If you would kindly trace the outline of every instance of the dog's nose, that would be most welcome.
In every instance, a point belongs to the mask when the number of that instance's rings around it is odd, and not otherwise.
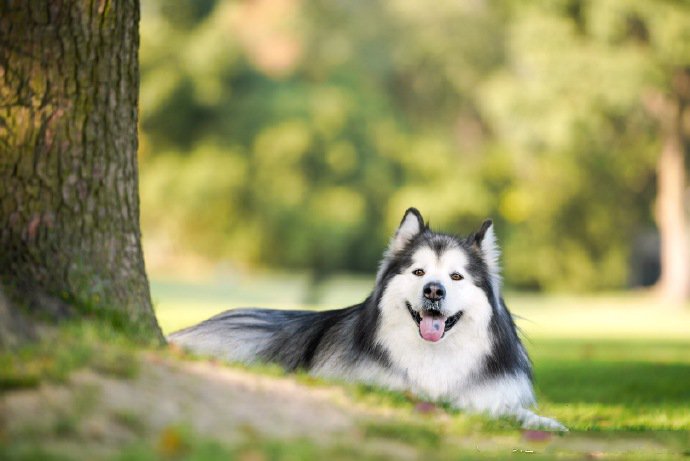
[[[437,282],[429,282],[424,286],[423,291],[424,297],[432,301],[439,301],[445,297],[445,291],[444,286]]]

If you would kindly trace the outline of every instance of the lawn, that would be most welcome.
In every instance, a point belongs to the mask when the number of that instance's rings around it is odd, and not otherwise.
[[[509,420],[492,421],[419,401],[414,397],[359,385],[319,381],[303,374],[287,375],[272,367],[239,367],[180,356],[179,352],[129,346],[106,331],[70,326],[55,341],[16,357],[0,357],[0,459],[250,459],[254,460],[381,459],[414,459],[445,460],[528,456],[532,459],[674,459],[690,456],[690,310],[660,306],[645,294],[616,294],[596,296],[543,296],[508,293],[505,298],[515,315],[534,363],[536,387],[541,413],[559,419],[572,430],[567,435],[555,436],[521,431]],[[159,322],[166,333],[196,322],[225,309],[242,306],[301,307],[308,286],[307,277],[267,274],[249,278],[227,277],[212,281],[185,282],[153,279],[152,292]],[[319,289],[323,296],[317,309],[342,306],[361,301],[372,285],[369,279],[337,277]]]
[[[648,295],[631,293],[590,296],[548,296],[507,293],[506,301],[515,315],[534,364],[536,386],[542,413],[557,417],[573,430],[602,431],[622,430],[631,431],[690,431],[690,308],[673,308],[660,304]],[[257,305],[281,308],[300,307],[300,300],[306,290],[306,278],[268,275],[210,284],[184,284],[156,281],[151,284],[159,320],[166,333],[202,320],[223,310],[235,307]],[[321,309],[353,304],[364,299],[372,285],[369,278],[338,277],[321,289],[326,295],[322,304],[311,308]]]

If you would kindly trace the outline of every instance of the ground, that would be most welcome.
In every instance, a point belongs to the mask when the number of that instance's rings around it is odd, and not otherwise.
[[[83,324],[64,327],[52,341],[17,355],[0,357],[0,459],[387,459],[429,459],[498,458],[528,456],[532,459],[676,459],[690,456],[690,334],[690,310],[656,305],[645,294],[590,297],[542,297],[508,294],[507,301],[517,315],[535,366],[535,377],[541,413],[559,419],[572,429],[565,436],[522,431],[509,420],[494,421],[464,414],[405,395],[357,385],[319,381],[302,374],[287,375],[272,367],[240,367],[188,356],[175,349],[133,346],[106,329]],[[157,282],[152,283],[159,320],[166,333],[223,309],[244,304],[253,294],[264,293],[250,284],[186,284]],[[274,286],[286,288],[255,302],[265,305],[297,304],[301,295],[298,282],[270,278]],[[368,282],[338,281],[341,290],[326,289],[332,298],[323,302],[333,306],[355,301],[368,287]]]

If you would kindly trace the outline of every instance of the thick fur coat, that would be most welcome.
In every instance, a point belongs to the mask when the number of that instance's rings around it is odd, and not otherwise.
[[[306,370],[317,376],[365,382],[391,389],[411,391],[423,398],[446,402],[462,410],[487,414],[493,417],[507,416],[515,418],[525,427],[552,430],[566,430],[564,426],[552,419],[540,416],[529,410],[534,404],[531,363],[516,331],[513,319],[502,298],[499,265],[499,251],[491,221],[486,221],[479,230],[464,238],[431,231],[417,210],[412,208],[406,212],[381,261],[373,291],[363,303],[340,309],[320,312],[259,309],[239,309],[227,311],[189,328],[171,334],[169,340],[193,351],[243,363],[262,362],[278,363],[288,370]]]

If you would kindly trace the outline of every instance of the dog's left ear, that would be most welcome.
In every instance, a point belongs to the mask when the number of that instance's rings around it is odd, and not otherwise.
[[[481,226],[479,230],[474,234],[472,243],[480,252],[489,270],[490,275],[495,286],[498,287],[500,283],[500,267],[499,263],[500,253],[495,234],[492,219],[487,219]]]

